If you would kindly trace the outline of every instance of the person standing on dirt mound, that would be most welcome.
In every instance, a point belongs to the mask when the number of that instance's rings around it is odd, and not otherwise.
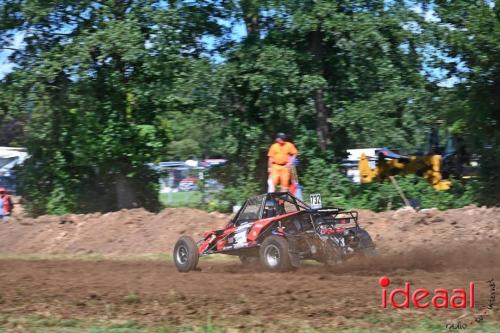
[[[268,170],[272,183],[272,187],[269,188],[269,192],[274,192],[277,185],[280,185],[280,191],[285,192],[289,190],[291,175],[291,170],[292,164],[298,153],[298,151],[294,144],[286,140],[286,135],[283,133],[278,133],[276,137],[276,142],[270,146],[268,153]]]
[[[0,188],[0,216],[4,222],[7,222],[11,214],[13,206],[12,200],[10,195],[8,195],[6,189],[4,188]]]

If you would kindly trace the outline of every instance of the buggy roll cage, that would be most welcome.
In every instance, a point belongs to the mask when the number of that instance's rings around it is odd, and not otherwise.
[[[337,208],[326,208],[324,209],[312,209],[307,212],[312,216],[317,216],[322,218],[321,222],[315,222],[316,225],[329,224],[344,224],[349,223],[350,220],[354,221],[356,227],[359,228],[358,219],[358,211],[345,211],[341,209]],[[326,216],[327,220],[323,220]]]
[[[259,206],[257,211],[251,221],[255,221],[265,218],[263,215],[266,202],[270,201],[283,203],[286,202],[293,205],[297,212],[304,212],[310,215],[311,217],[316,216],[321,217],[322,221],[319,224],[327,224],[336,223],[343,224],[353,220],[357,228],[359,227],[358,220],[358,211],[347,211],[340,208],[324,208],[314,209],[304,202],[288,192],[273,192],[255,196],[246,200],[244,204],[233,218],[226,226],[235,226],[237,225],[242,214],[250,205]],[[315,220],[312,224],[318,225]]]
[[[309,205],[299,199],[295,197],[289,192],[274,192],[261,195],[255,196],[246,200],[245,202],[234,217],[227,225],[234,225],[240,218],[242,214],[250,204],[256,205],[254,204],[258,203],[260,207],[256,216],[255,220],[263,219],[264,207],[268,201],[279,202],[279,201],[286,202],[295,206],[296,211],[307,211],[311,209]]]

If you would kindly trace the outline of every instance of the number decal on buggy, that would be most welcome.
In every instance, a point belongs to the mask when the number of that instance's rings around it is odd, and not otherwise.
[[[322,206],[321,200],[321,196],[318,192],[317,194],[311,194],[310,196],[310,200],[311,208],[316,209],[321,208]]]

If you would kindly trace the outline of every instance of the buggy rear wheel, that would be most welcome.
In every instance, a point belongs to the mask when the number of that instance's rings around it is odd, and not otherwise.
[[[366,257],[373,257],[378,255],[378,253],[375,247],[375,245],[371,237],[368,232],[367,233],[365,229],[360,232],[358,232],[358,236],[360,240],[359,246],[360,245],[361,254]]]
[[[324,248],[323,247],[324,252],[324,256],[323,260],[326,265],[330,267],[336,266],[342,263],[343,262],[343,258],[342,251],[335,239],[330,238],[325,241]]]
[[[195,269],[198,263],[199,256],[198,251],[196,244],[192,238],[188,236],[181,236],[177,242],[174,248],[174,259],[176,267],[179,272],[188,272]]]
[[[268,236],[263,242],[260,249],[260,260],[263,266],[268,270],[272,272],[282,272],[291,270],[292,268],[289,252],[289,247],[288,242],[285,238],[278,236]]]

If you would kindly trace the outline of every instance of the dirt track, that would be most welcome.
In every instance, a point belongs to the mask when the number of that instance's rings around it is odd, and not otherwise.
[[[332,270],[316,265],[308,265],[293,273],[271,274],[255,268],[243,268],[237,261],[223,262],[201,260],[201,271],[184,274],[177,273],[170,261],[110,261],[47,260],[37,261],[0,259],[0,328],[23,333],[27,329],[4,319],[35,315],[50,317],[116,322],[133,320],[145,325],[166,324],[176,328],[183,325],[205,325],[209,322],[240,330],[262,329],[283,332],[317,329],[326,330],[348,328],[395,331],[408,327],[423,327],[423,331],[443,331],[447,320],[471,321],[474,316],[463,310],[441,309],[382,309],[378,279],[385,274],[393,280],[390,288],[402,287],[405,281],[412,282],[412,288],[465,288],[471,280],[477,284],[476,309],[488,304],[489,292],[485,281],[492,278],[500,282],[500,209],[468,207],[444,212],[428,210],[417,213],[405,210],[381,213],[362,212],[360,221],[371,233],[382,256],[369,262],[354,260]],[[37,219],[18,217],[7,224],[0,224],[0,253],[11,255],[30,254],[101,255],[105,257],[127,257],[170,252],[177,237],[182,234],[198,235],[204,230],[220,227],[227,222],[227,216],[186,209],[168,209],[156,215],[138,209],[101,215],[44,216]],[[493,312],[484,316],[484,323],[500,328],[500,313],[496,304]]]
[[[486,305],[489,294],[485,281],[493,278],[500,282],[500,251],[472,254],[462,263],[456,260],[445,260],[453,255],[445,253],[430,260],[429,252],[417,252],[404,256],[395,256],[368,262],[356,261],[330,271],[321,266],[309,265],[293,273],[271,274],[256,269],[244,268],[237,263],[201,262],[202,271],[185,274],[177,273],[171,262],[107,261],[44,261],[0,260],[0,313],[11,316],[22,315],[51,315],[62,319],[79,318],[112,321],[135,320],[141,323],[165,323],[171,325],[205,325],[208,321],[238,329],[261,329],[281,331],[298,331],[308,328],[324,329],[357,328],[394,330],[417,325],[427,318],[433,318],[444,327],[447,319],[455,319],[466,313],[462,310],[414,310],[381,309],[379,280],[380,275],[388,275],[393,281],[391,287],[400,287],[409,280],[415,288],[460,288],[468,286],[469,281],[476,281],[476,308]],[[485,315],[485,320],[491,324],[500,323],[500,315],[497,306],[492,314]],[[462,320],[472,320],[470,315]]]

